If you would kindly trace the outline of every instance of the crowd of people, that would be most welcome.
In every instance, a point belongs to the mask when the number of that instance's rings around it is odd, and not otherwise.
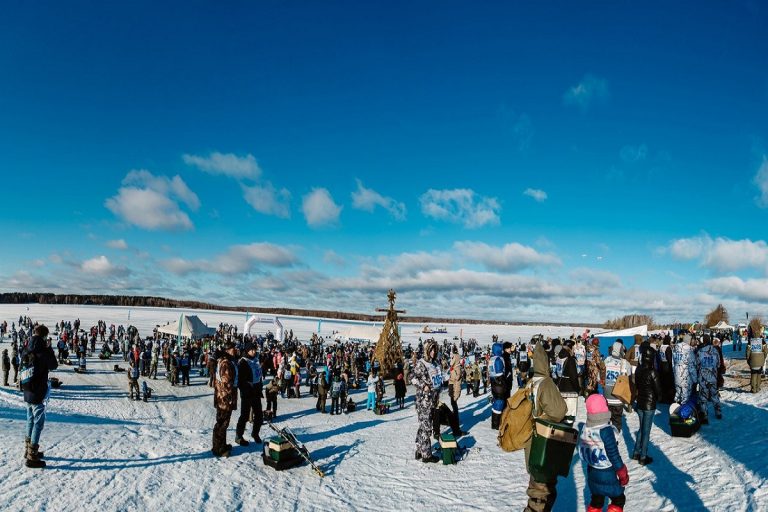
[[[621,338],[612,343],[605,358],[600,351],[600,340],[588,332],[562,340],[535,337],[526,343],[501,342],[495,335],[487,348],[474,341],[420,340],[415,348],[407,344],[392,376],[396,407],[405,408],[407,386],[412,384],[417,420],[415,459],[429,464],[439,461],[433,441],[446,424],[456,439],[467,434],[461,428],[458,402],[463,392],[474,397],[490,392],[490,429],[499,429],[512,391],[524,389],[530,395],[533,417],[573,427],[582,402],[588,418],[579,435],[579,454],[586,463],[591,511],[602,510],[606,498],[611,499],[609,510],[622,511],[629,476],[618,450],[618,435],[625,426],[625,413],[636,411],[640,428],[630,452],[638,465],[652,464],[648,448],[655,411],[660,404],[670,404],[670,414],[707,426],[711,409],[717,419],[723,418],[719,392],[724,383],[725,363],[720,339],[712,334],[682,332],[674,336],[634,336],[628,349]],[[10,336],[11,354],[4,348],[2,356],[3,384],[8,387],[12,368],[14,384],[23,388],[28,418],[25,441],[25,457],[28,467],[45,467],[38,443],[45,421],[45,406],[50,390],[47,375],[59,365],[72,365],[75,370],[87,372],[85,357],[95,357],[98,343],[101,347],[98,357],[108,360],[119,353],[128,366],[128,397],[136,401],[152,389],[138,379],[158,379],[158,367],[163,368],[170,387],[190,385],[190,372],[195,368],[213,390],[216,418],[212,433],[211,452],[218,457],[228,456],[233,448],[226,436],[233,413],[239,409],[235,430],[235,444],[263,443],[259,433],[264,422],[276,419],[278,399],[298,399],[310,395],[318,413],[335,415],[352,413],[358,406],[350,395],[357,389],[366,391],[365,409],[382,414],[387,386],[372,346],[355,343],[328,343],[316,334],[303,344],[290,331],[282,341],[270,334],[255,337],[222,323],[214,335],[198,340],[164,337],[156,331],[143,338],[134,326],[113,326],[101,321],[89,329],[80,329],[80,320],[56,322],[53,340],[46,327],[22,316],[9,330],[7,322],[0,323],[0,334]],[[543,479],[530,476],[526,511],[550,511],[557,497],[556,478]],[[759,392],[768,348],[762,337],[747,339],[746,356],[751,374],[751,392]],[[626,393],[619,391],[623,379],[630,385]],[[528,467],[530,440],[524,447]],[[250,423],[250,441],[244,437]]]

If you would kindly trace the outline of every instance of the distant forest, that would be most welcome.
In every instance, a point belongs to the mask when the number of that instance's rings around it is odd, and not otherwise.
[[[312,310],[289,308],[270,308],[246,306],[224,306],[197,301],[181,300],[147,296],[101,295],[89,295],[9,292],[0,294],[0,304],[27,304],[32,303],[57,305],[85,305],[176,308],[236,311],[287,316],[299,316],[362,321],[382,321],[383,315],[374,315],[334,311]],[[579,322],[562,323],[550,322],[524,322],[452,318],[440,318],[402,315],[400,319],[404,322],[432,324],[460,323],[464,324],[535,325],[563,326],[576,324],[587,327],[601,327],[601,324],[590,324]]]

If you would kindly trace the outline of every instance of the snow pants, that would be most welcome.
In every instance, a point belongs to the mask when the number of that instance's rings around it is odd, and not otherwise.
[[[677,374],[675,377],[675,403],[682,404],[687,402],[691,395],[694,385],[693,379],[689,376],[681,378],[679,378]]]
[[[531,476],[528,487],[526,492],[528,496],[528,501],[524,512],[547,512],[551,511],[557,498],[556,481],[545,483],[535,481]]]
[[[326,412],[326,407],[327,393],[319,393],[318,395],[318,399],[316,405],[316,409],[321,412],[324,413]]]
[[[416,438],[416,451],[421,454],[422,458],[428,458],[432,456],[432,442],[431,438],[433,427],[433,416],[435,412],[434,402],[431,393],[426,393],[420,392],[416,394],[416,407],[418,422],[418,428]]]
[[[620,433],[622,429],[623,408],[624,406],[620,404],[618,405],[609,405],[609,410],[611,414],[611,423],[618,431]]]
[[[373,410],[375,406],[376,402],[376,393],[374,392],[369,391],[367,394],[367,404],[366,406],[367,410]]]
[[[226,437],[232,413],[232,411],[216,408],[216,422],[213,429],[212,440],[212,451],[215,455],[219,455],[225,451],[226,447]]]
[[[246,423],[252,419],[253,423],[252,434],[252,439],[258,439],[263,419],[263,413],[262,409],[261,398],[255,393],[243,394],[241,391],[241,398],[240,413],[236,427],[236,438],[242,438],[245,430]]]
[[[700,411],[706,416],[708,415],[709,403],[713,404],[716,414],[720,414],[721,410],[721,406],[719,392],[716,381],[708,381],[700,380],[698,388],[698,403]]]
[[[761,369],[750,369],[751,376],[750,377],[751,393],[758,393],[761,388]]]

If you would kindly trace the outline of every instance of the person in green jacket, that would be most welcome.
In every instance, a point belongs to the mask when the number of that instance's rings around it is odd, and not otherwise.
[[[746,352],[746,359],[750,368],[751,378],[751,392],[756,393],[760,391],[761,384],[762,370],[766,360],[766,354],[768,354],[768,347],[764,339],[757,338],[753,338],[748,341]]]
[[[533,353],[533,369],[534,375],[530,382],[534,394],[533,417],[555,422],[561,422],[565,417],[567,410],[567,406],[550,374],[549,367],[549,360],[546,352],[540,341],[536,346]],[[527,491],[528,502],[524,512],[547,512],[552,510],[557,496],[556,485],[557,481],[555,476],[553,481],[543,482],[538,482],[531,475]],[[532,439],[525,446],[525,457],[526,469],[528,468]]]

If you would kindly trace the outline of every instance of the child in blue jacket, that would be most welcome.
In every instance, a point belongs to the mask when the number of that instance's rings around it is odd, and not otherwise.
[[[618,432],[610,423],[611,414],[605,396],[598,394],[593,394],[586,399],[587,421],[581,433],[579,441],[579,452],[581,459],[587,463],[587,480],[589,489],[592,495],[591,500],[587,508],[587,512],[602,512],[606,496],[611,498],[611,502],[608,508],[608,512],[622,512],[626,499],[624,493],[624,488],[628,483],[629,479],[627,467],[623,462],[619,453],[616,436]]]

